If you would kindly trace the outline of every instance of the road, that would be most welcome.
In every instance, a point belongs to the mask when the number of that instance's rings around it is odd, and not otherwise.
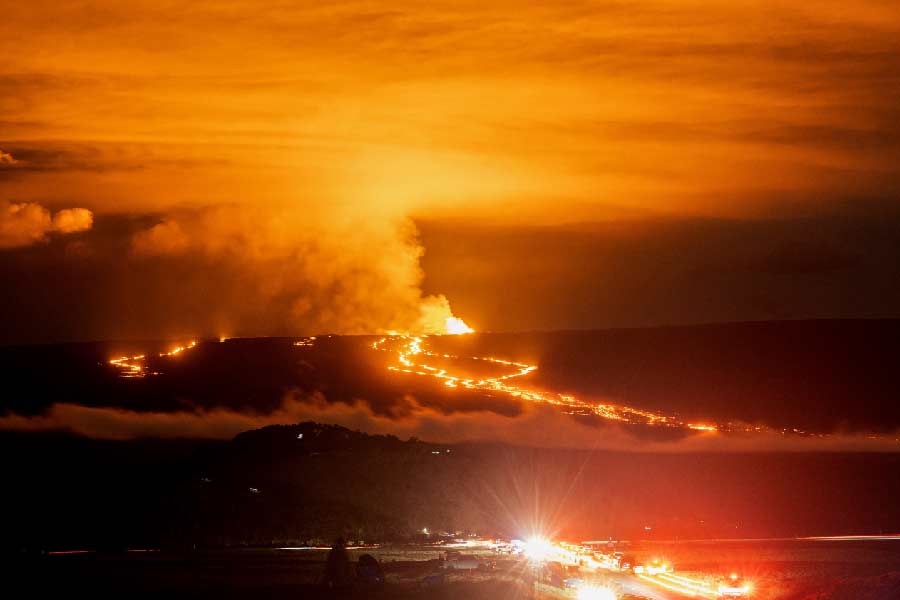
[[[591,579],[588,583],[595,585],[603,585],[615,591],[621,600],[635,600],[639,599],[656,600],[683,600],[689,597],[672,591],[665,590],[644,581],[630,574],[600,571],[595,579]],[[578,599],[577,591],[572,590],[563,590],[559,588],[541,584],[538,588],[538,599]]]
[[[635,575],[608,571],[599,571],[595,577],[588,578],[586,582],[590,585],[605,586],[615,591],[621,600],[636,600],[640,599],[653,600],[683,600],[687,598],[704,598],[713,597],[702,594],[685,594],[666,589],[660,586],[641,579]],[[574,590],[565,590],[547,585],[542,584],[538,586],[538,598],[554,599],[577,599],[579,594]]]
[[[630,574],[609,572],[606,576],[616,586],[615,589],[620,589],[625,594],[630,594],[637,597],[647,598],[653,600],[673,600],[685,598],[683,595],[661,589]]]

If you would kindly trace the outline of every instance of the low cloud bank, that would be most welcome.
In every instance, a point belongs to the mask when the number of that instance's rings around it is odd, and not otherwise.
[[[0,417],[0,431],[67,431],[90,438],[122,440],[145,438],[183,438],[228,439],[241,432],[277,424],[292,424],[308,420],[339,425],[374,434],[391,434],[404,438],[413,436],[432,442],[500,442],[525,446],[636,452],[772,452],[817,451],[852,452],[900,452],[900,442],[896,437],[837,434],[818,437],[789,436],[772,433],[745,435],[736,434],[692,433],[677,439],[649,439],[619,425],[597,425],[576,420],[550,406],[528,405],[516,417],[487,412],[444,414],[422,406],[412,396],[404,399],[410,409],[400,417],[375,414],[365,401],[359,400],[352,404],[330,402],[320,394],[307,395],[289,394],[278,409],[269,413],[262,413],[221,408],[171,412],[143,412],[111,407],[91,407],[66,403],[53,404],[43,415],[24,416],[13,413]]]

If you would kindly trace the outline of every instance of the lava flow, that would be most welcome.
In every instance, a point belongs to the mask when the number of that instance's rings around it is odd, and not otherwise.
[[[685,423],[672,416],[655,413],[631,407],[608,404],[596,404],[581,400],[572,395],[548,392],[522,387],[511,381],[524,377],[537,370],[538,366],[494,357],[463,357],[429,351],[425,346],[427,336],[388,335],[373,343],[372,347],[377,350],[397,352],[397,364],[388,365],[388,370],[439,379],[448,387],[507,394],[527,401],[558,406],[567,414],[594,415],[606,419],[630,424],[655,425],[685,428],[700,431],[715,432],[719,429],[717,425]],[[474,377],[451,372],[446,368],[429,363],[429,359],[438,359],[442,362],[455,362],[490,363],[506,370],[503,374],[494,376]],[[447,318],[447,334],[459,334],[474,332],[461,319]]]
[[[761,426],[732,422],[717,423],[684,421],[675,415],[668,415],[617,404],[588,402],[570,394],[551,392],[517,385],[517,381],[536,371],[539,366],[494,357],[462,356],[433,352],[427,348],[427,335],[390,334],[371,344],[376,350],[396,353],[396,363],[386,367],[391,371],[438,379],[447,387],[506,394],[526,401],[557,406],[567,415],[592,416],[631,425],[646,425],[680,429],[704,434],[737,433],[749,434],[772,433],[783,435],[826,438],[828,434],[807,432],[796,428],[773,429]],[[451,368],[465,364],[482,367],[489,365],[503,369],[502,375],[474,377]],[[447,334],[463,334],[474,332],[460,318],[447,318]]]
[[[119,376],[123,378],[140,378],[144,377],[148,374],[153,375],[159,375],[157,371],[148,372],[147,366],[146,355],[142,354],[134,356],[126,356],[109,360],[109,364],[118,369],[119,369]],[[185,346],[178,346],[167,352],[159,353],[158,357],[169,357],[177,355],[187,350],[197,346],[197,342],[194,339]]]

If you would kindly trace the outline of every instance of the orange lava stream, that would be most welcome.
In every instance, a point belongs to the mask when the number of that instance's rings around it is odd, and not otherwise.
[[[525,377],[539,368],[535,365],[492,357],[464,357],[434,352],[426,348],[426,336],[415,336],[391,332],[370,345],[376,350],[395,353],[397,362],[386,367],[391,371],[438,379],[448,387],[506,394],[526,401],[552,405],[571,415],[594,416],[624,424],[661,426],[689,430],[708,435],[727,433],[759,434],[764,433],[806,437],[829,438],[830,434],[809,432],[796,428],[776,429],[732,422],[714,423],[694,423],[683,421],[676,416],[653,412],[623,405],[589,402],[568,394],[549,392],[517,385],[514,380]],[[490,363],[510,370],[502,375],[490,377],[474,377],[452,372],[427,362],[430,357],[455,361],[477,361]],[[149,372],[145,354],[109,359],[109,364],[118,369],[120,378],[142,378],[148,375],[160,375],[157,371]],[[461,320],[450,317],[446,325],[448,334],[466,334],[474,331]],[[177,346],[166,352],[159,353],[159,358],[176,356],[198,345],[194,339],[185,346]],[[318,338],[311,336],[298,339],[293,346],[308,347],[315,345]],[[876,441],[889,440],[900,444],[900,438],[869,434],[866,439]]]
[[[397,364],[388,366],[388,370],[439,379],[448,387],[501,393],[532,402],[554,405],[560,407],[569,414],[593,415],[610,420],[630,424],[655,425],[684,428],[707,432],[717,432],[719,428],[715,425],[685,423],[673,416],[660,414],[631,407],[609,404],[596,404],[581,400],[572,395],[547,392],[518,386],[512,380],[524,377],[537,370],[538,366],[491,357],[463,357],[433,352],[425,348],[425,336],[392,335],[384,337],[373,343],[372,347],[377,350],[397,352]],[[454,360],[484,361],[511,368],[509,373],[494,377],[473,378],[453,373],[425,362],[429,356]]]
[[[828,439],[832,434],[810,432],[796,428],[775,429],[763,426],[733,422],[686,422],[673,415],[662,414],[627,406],[604,403],[592,403],[578,398],[573,395],[543,391],[519,386],[513,380],[527,376],[537,370],[538,366],[492,357],[464,357],[433,352],[426,348],[426,337],[392,333],[374,342],[372,346],[375,350],[396,352],[397,363],[386,367],[391,371],[439,379],[448,387],[466,389],[505,394],[528,401],[558,406],[567,414],[597,417],[626,424],[660,426],[692,431],[706,435],[729,434],[767,434]],[[508,367],[511,372],[495,377],[474,378],[428,364],[428,357],[448,359],[455,361],[482,361]],[[900,438],[872,434],[865,436],[870,440],[880,441],[889,440],[900,444]]]
[[[158,375],[158,372],[147,372],[146,355],[142,354],[130,357],[126,356],[109,360],[109,364],[119,369],[119,376],[123,378],[140,378],[144,377],[148,374],[153,375]],[[187,350],[197,346],[197,342],[193,340],[185,346],[178,346],[167,352],[159,353],[159,357],[166,357],[175,356]]]

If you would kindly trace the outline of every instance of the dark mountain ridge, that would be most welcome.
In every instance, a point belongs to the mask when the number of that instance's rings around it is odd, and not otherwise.
[[[896,371],[900,320],[824,320],[737,323],[679,327],[524,333],[488,333],[428,338],[430,347],[463,356],[496,356],[539,365],[539,369],[523,381],[525,385],[702,420],[735,421],[816,432],[892,432],[900,429],[900,380]],[[289,338],[230,339],[223,343],[208,341],[175,357],[157,357],[156,352],[170,347],[172,343],[100,343],[0,348],[0,375],[10,391],[0,398],[0,414],[39,415],[58,402],[100,407],[123,407],[133,411],[161,412],[222,407],[263,413],[277,409],[289,392],[321,393],[327,401],[352,403],[361,398],[379,414],[393,415],[408,393],[422,404],[447,412],[481,409],[510,414],[516,413],[516,400],[448,390],[442,384],[413,377],[399,377],[386,371],[387,354],[370,350],[371,337],[335,336],[318,338],[313,346],[297,348]],[[130,353],[150,354],[149,368],[160,376],[123,380],[108,359]]]

